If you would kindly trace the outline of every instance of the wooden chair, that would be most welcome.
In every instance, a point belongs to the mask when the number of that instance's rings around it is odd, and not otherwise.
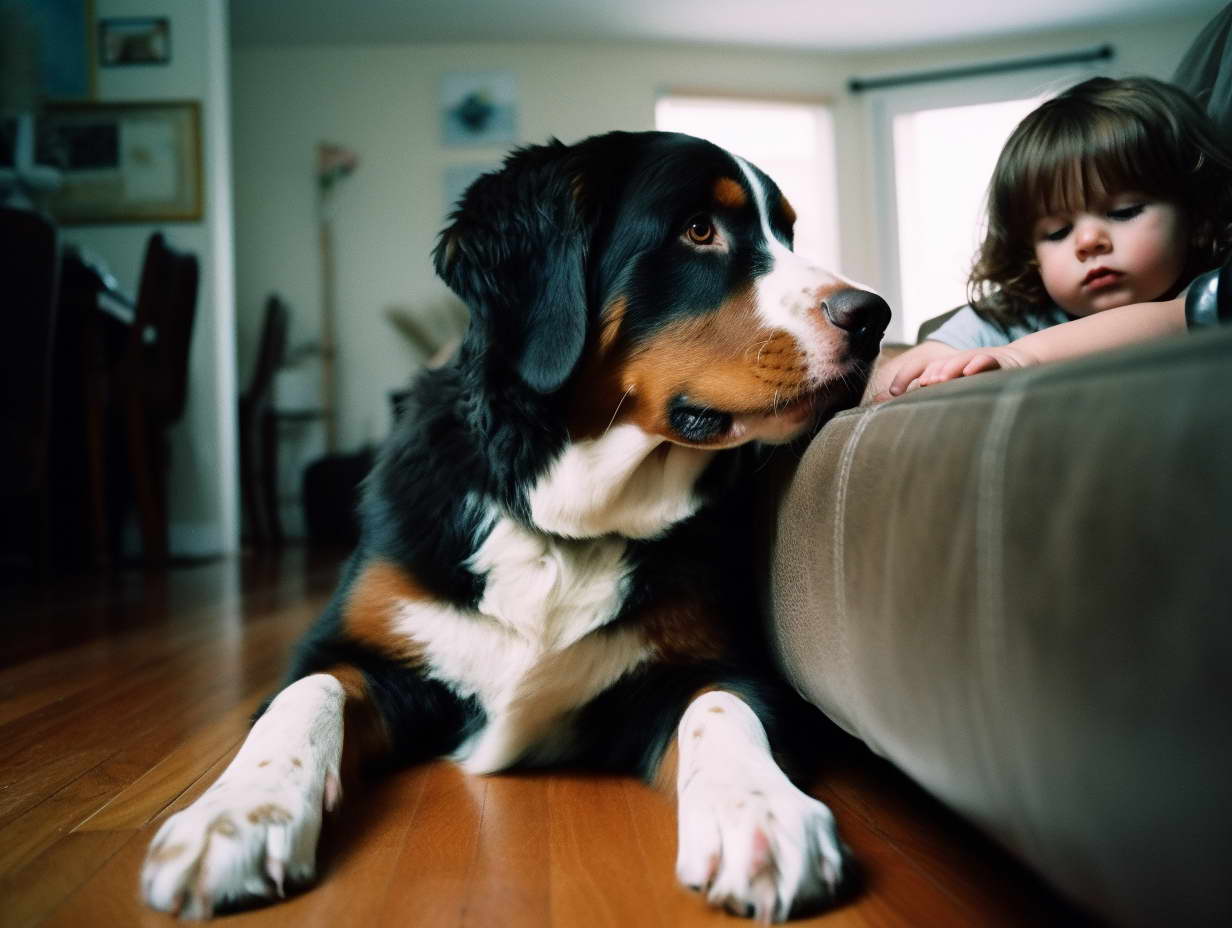
[[[277,489],[277,418],[272,406],[273,377],[285,361],[289,313],[285,304],[277,295],[271,295],[267,302],[254,373],[248,388],[239,399],[239,416],[241,485],[247,537],[257,547],[278,546],[283,540]]]
[[[49,450],[52,421],[53,346],[57,311],[60,256],[58,229],[49,217],[31,210],[0,207],[0,285],[3,289],[5,348],[0,365],[0,495],[14,506],[24,508],[32,515],[32,543],[29,547],[36,572],[44,574],[50,561]]]
[[[182,417],[187,401],[189,355],[199,279],[198,261],[195,255],[170,248],[161,233],[153,233],[148,241],[138,293],[134,322],[116,375],[116,398],[121,408],[128,454],[127,458],[137,505],[145,562],[154,565],[166,563],[169,551],[169,521],[166,474],[169,463],[166,430]]]

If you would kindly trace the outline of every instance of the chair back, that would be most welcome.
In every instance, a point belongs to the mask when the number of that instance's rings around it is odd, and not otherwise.
[[[41,484],[45,474],[52,410],[52,362],[58,299],[60,256],[58,229],[49,217],[32,210],[0,206],[0,284],[6,293],[2,301],[5,349],[0,356],[0,477],[4,491],[23,493]]]
[[[287,306],[277,294],[271,294],[267,301],[255,368],[246,396],[247,401],[260,405],[269,396],[274,376],[285,360],[289,317]]]
[[[129,357],[133,370],[138,371],[147,409],[161,425],[170,425],[182,416],[187,399],[189,353],[196,310],[199,270],[196,255],[169,247],[162,233],[153,233],[148,241],[138,293],[134,325],[130,336]]]

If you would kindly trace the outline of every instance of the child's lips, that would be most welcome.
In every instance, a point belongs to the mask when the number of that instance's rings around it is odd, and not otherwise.
[[[1089,291],[1099,290],[1116,285],[1124,276],[1122,272],[1107,268],[1096,268],[1087,274],[1082,281],[1082,288]]]

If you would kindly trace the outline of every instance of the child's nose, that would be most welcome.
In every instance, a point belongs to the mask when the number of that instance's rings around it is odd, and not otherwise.
[[[1108,253],[1111,249],[1111,239],[1104,224],[1094,220],[1079,223],[1076,229],[1075,243],[1079,258],[1083,259]]]

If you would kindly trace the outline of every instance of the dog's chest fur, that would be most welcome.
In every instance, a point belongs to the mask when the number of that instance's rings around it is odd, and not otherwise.
[[[651,646],[636,624],[607,627],[621,612],[631,581],[626,534],[644,536],[662,533],[696,509],[690,490],[707,457],[696,453],[653,454],[658,442],[625,429],[614,429],[602,438],[572,444],[530,493],[533,514],[559,531],[607,530],[603,535],[575,538],[530,529],[506,516],[497,516],[467,566],[484,579],[483,595],[473,611],[437,603],[407,601],[399,610],[394,628],[423,648],[427,672],[462,696],[478,699],[488,724],[456,754],[472,772],[490,772],[521,761],[547,762],[554,758],[553,737],[562,736],[569,715],[653,655]]]

